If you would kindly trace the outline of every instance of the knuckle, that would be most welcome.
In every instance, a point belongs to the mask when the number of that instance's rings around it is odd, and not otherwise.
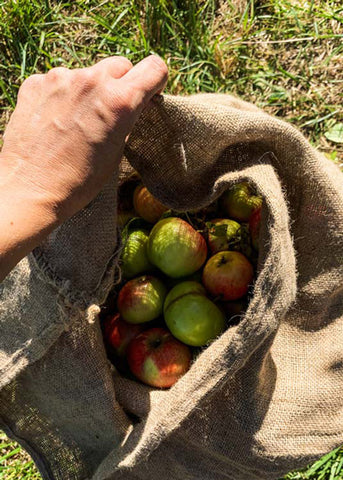
[[[123,56],[118,56],[114,57],[116,61],[122,65],[124,67],[132,68],[133,66],[132,62],[127,58]]]
[[[64,78],[69,74],[69,70],[67,68],[63,67],[55,67],[48,71],[48,72],[46,75],[47,80],[54,82]]]

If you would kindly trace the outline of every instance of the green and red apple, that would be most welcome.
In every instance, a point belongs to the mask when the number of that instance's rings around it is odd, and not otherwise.
[[[214,297],[223,301],[236,300],[246,295],[247,291],[253,280],[254,271],[252,265],[246,257],[239,252],[229,251],[224,251],[216,254],[209,259],[204,268],[203,273],[203,284],[208,292]]]
[[[164,306],[164,316],[166,324],[173,335],[185,344],[193,346],[202,346],[214,339],[225,329],[225,317],[221,311],[206,295],[205,289],[200,283],[193,281],[186,281],[175,286],[167,295]]]
[[[256,195],[252,185],[247,182],[243,182],[234,185],[223,194],[220,200],[221,205],[223,210],[228,216],[240,221],[247,222],[249,221],[250,217],[256,209],[260,208],[262,204],[262,196]]]
[[[167,290],[161,280],[151,275],[145,275],[133,279],[127,282],[121,289],[118,294],[117,307],[123,319],[129,323],[136,324],[152,321],[161,315],[163,311],[163,305]]]
[[[158,221],[163,213],[169,209],[164,205],[152,195],[146,187],[142,185],[138,185],[134,191],[133,202],[134,208],[138,215],[148,222],[150,223],[154,223]]]
[[[151,263],[159,268],[165,274],[173,278],[185,277],[194,273],[201,268],[205,261],[207,256],[207,247],[206,242],[202,235],[198,232],[189,224],[185,221],[176,217],[170,217],[161,220],[154,226],[150,233],[148,243],[148,256]]]
[[[175,384],[177,380],[187,372],[190,367],[192,356],[189,347],[175,339],[169,331],[163,328],[153,328],[145,331],[135,337],[130,343],[127,350],[127,359],[131,372],[141,381],[150,386],[160,388],[168,388]]]

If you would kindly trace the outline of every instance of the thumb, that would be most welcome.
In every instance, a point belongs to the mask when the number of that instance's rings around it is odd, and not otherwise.
[[[167,83],[168,75],[168,68],[164,61],[159,57],[155,55],[152,55],[142,60],[124,75],[120,80],[124,88],[129,88],[133,97],[132,99],[134,108],[139,110],[145,106],[155,94],[161,92]]]

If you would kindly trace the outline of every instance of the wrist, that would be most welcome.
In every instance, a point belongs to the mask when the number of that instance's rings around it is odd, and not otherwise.
[[[54,227],[58,222],[56,204],[52,200],[51,195],[32,182],[26,174],[27,160],[24,161],[16,156],[0,152],[0,184],[1,200],[0,204],[6,204],[6,207],[22,220],[24,224],[32,222],[33,227],[37,223],[38,225],[43,224],[47,227],[49,226]]]
[[[21,174],[20,163],[20,159],[6,157],[0,153],[0,263],[0,281],[4,278],[9,271],[26,255],[34,248],[41,243],[48,234],[58,225],[57,215],[54,207],[43,192],[31,185],[26,184],[25,180]]]

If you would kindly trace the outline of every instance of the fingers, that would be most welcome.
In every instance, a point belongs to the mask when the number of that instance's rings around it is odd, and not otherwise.
[[[104,59],[100,61],[91,68],[96,71],[101,71],[110,76],[116,79],[120,78],[128,72],[133,66],[131,62],[126,57],[118,56],[113,56]]]
[[[124,86],[132,90],[135,107],[143,106],[148,103],[151,98],[157,93],[161,92],[165,86],[168,78],[168,70],[166,65],[161,58],[155,55],[151,55],[137,64],[120,79]]]

